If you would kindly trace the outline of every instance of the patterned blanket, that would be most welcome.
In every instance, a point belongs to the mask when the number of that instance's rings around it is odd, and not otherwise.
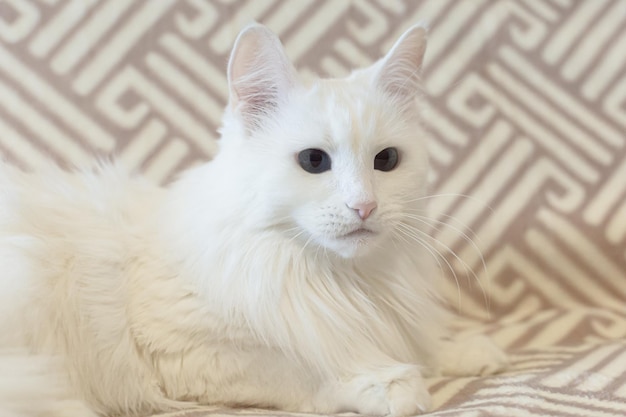
[[[426,1],[378,0],[158,0],[4,0],[0,2],[0,155],[25,168],[34,167],[51,157],[62,165],[78,165],[98,155],[115,155],[160,182],[168,181],[177,171],[210,157],[226,96],[225,63],[235,36],[243,24],[257,19],[282,36],[288,52],[302,72],[342,76],[351,67],[367,64],[378,58],[409,25],[422,19],[431,27],[423,79],[433,107],[428,116],[432,165],[434,236],[446,279],[444,286],[452,307],[459,312],[458,332],[489,334],[510,353],[513,367],[504,374],[482,378],[439,378],[428,381],[435,400],[435,416],[626,416],[626,2],[622,0],[430,0]],[[171,417],[197,417],[223,415],[278,415],[283,413],[254,410],[206,409],[167,414]]]

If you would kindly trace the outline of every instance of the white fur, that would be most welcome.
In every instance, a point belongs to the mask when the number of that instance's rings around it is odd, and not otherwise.
[[[430,400],[421,375],[438,367],[436,356],[444,331],[444,314],[437,299],[429,256],[419,240],[424,227],[406,214],[422,213],[427,170],[426,145],[418,105],[407,106],[406,94],[420,95],[414,80],[399,84],[399,76],[414,77],[420,66],[425,43],[423,28],[412,27],[384,60],[343,80],[319,80],[308,86],[300,84],[277,39],[262,26],[250,26],[239,37],[229,68],[231,100],[225,115],[220,150],[212,162],[189,171],[166,189],[131,175],[118,166],[105,164],[94,170],[71,174],[52,167],[31,175],[4,166],[0,176],[0,347],[11,350],[0,354],[0,415],[5,416],[132,416],[202,404],[249,405],[318,412],[355,411],[372,414],[410,415],[428,409]],[[323,148],[332,158],[332,170],[319,174],[306,173],[297,163],[296,154],[306,148]],[[385,172],[373,170],[373,156],[390,145],[399,148],[402,160],[395,170]],[[376,201],[377,209],[363,222],[349,205],[363,201]],[[374,232],[358,239],[338,237],[363,226]]]

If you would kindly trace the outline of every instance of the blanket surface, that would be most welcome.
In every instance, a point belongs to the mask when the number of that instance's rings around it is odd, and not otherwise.
[[[469,0],[388,1],[384,0],[179,0],[140,1],[120,0],[0,0],[0,155],[25,169],[35,167],[52,158],[63,166],[80,165],[98,155],[115,155],[159,182],[169,181],[179,170],[212,156],[222,110],[227,98],[225,67],[233,40],[243,25],[257,19],[281,35],[288,53],[302,72],[338,76],[379,58],[408,26],[418,21],[428,22],[430,33],[423,78],[432,106],[428,116],[433,194],[434,237],[446,278],[444,285],[452,307],[459,312],[458,333],[489,333],[510,355],[513,367],[501,375],[482,378],[439,378],[428,381],[436,403],[432,416],[625,416],[626,409],[626,0],[531,0],[525,1]],[[227,415],[285,415],[274,411],[207,409],[168,413],[166,417],[197,417]]]

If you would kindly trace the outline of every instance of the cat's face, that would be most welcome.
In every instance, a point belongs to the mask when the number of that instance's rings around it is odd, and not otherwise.
[[[411,201],[421,195],[426,174],[426,150],[420,125],[391,107],[384,97],[371,91],[367,86],[367,80],[320,81],[303,94],[294,97],[284,116],[291,121],[286,124],[278,124],[269,136],[282,138],[273,144],[286,162],[278,173],[277,183],[285,184],[281,206],[289,208],[301,239],[310,240],[309,246],[329,249],[347,258],[367,253],[372,249],[387,244],[391,234],[397,229],[409,210],[416,206]]]
[[[415,74],[419,68],[424,49],[423,29],[415,28],[399,41],[386,58],[370,69],[357,72],[347,79],[319,80],[306,87],[299,83],[280,48],[264,28],[255,27],[252,39],[239,38],[239,54],[253,51],[254,67],[248,62],[242,62],[245,86],[236,82],[238,51],[236,46],[231,63],[230,72],[235,98],[233,123],[241,123],[245,138],[238,143],[236,152],[247,155],[246,164],[255,175],[248,177],[250,188],[258,193],[259,212],[266,213],[263,221],[283,230],[290,237],[298,240],[310,250],[331,251],[343,257],[353,257],[369,253],[372,249],[389,247],[394,237],[405,235],[400,229],[407,227],[406,218],[414,215],[424,188],[427,172],[427,155],[424,135],[415,98],[416,91]],[[267,59],[279,75],[278,81],[257,71]]]

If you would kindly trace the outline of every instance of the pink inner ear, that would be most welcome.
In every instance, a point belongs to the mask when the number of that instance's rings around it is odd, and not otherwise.
[[[238,109],[244,120],[249,127],[255,126],[259,123],[261,118],[272,112],[278,105],[276,94],[272,94],[267,88],[263,88],[256,85],[248,85],[244,87],[236,89],[238,97],[238,102],[234,104],[239,107]]]
[[[266,28],[260,25],[254,25],[244,29],[237,40],[229,64],[229,80],[232,109],[238,112],[249,129],[259,125],[262,119],[273,112],[288,93],[289,89],[296,84],[295,70],[289,61],[278,38]]]
[[[407,31],[396,43],[384,59],[382,68],[380,70],[377,81],[378,85],[386,92],[395,97],[403,99],[412,98],[418,90],[419,80],[423,59],[426,48],[426,31],[423,27],[414,26]]]

